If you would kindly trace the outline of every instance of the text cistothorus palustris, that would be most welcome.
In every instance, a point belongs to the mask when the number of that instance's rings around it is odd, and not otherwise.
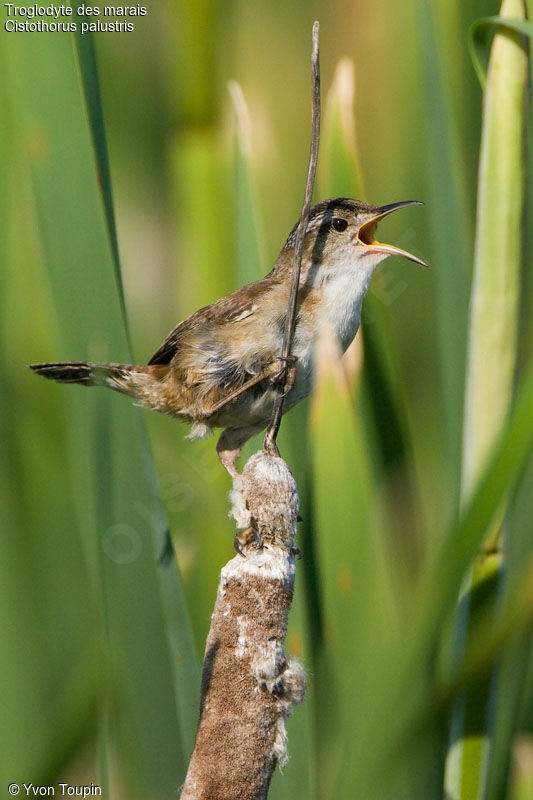
[[[146,365],[132,365],[90,362],[47,363],[31,365],[31,369],[43,376],[60,382],[107,386],[133,398],[141,405],[192,422],[191,437],[202,436],[214,428],[224,428],[216,447],[220,460],[232,477],[237,474],[235,462],[244,443],[268,424],[277,390],[275,383],[285,373],[280,358],[289,296],[296,230],[296,225],[288,238],[271,272],[264,278],[241,288],[192,314],[172,331]],[[376,267],[388,255],[398,255],[426,266],[419,258],[396,247],[378,242],[373,236],[376,223],[394,210],[417,203],[409,200],[381,207],[373,207],[351,199],[337,198],[318,203],[311,211],[305,236],[292,352],[294,356],[294,385],[285,399],[285,412],[311,391],[314,346],[322,326],[327,324],[335,333],[344,352],[356,335],[360,322],[362,302]]]

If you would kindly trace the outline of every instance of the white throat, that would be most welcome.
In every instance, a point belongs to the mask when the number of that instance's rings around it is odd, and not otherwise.
[[[373,274],[378,264],[387,256],[380,253],[369,253],[360,259],[358,264],[354,264],[353,258],[341,264],[337,264],[335,271],[325,275],[322,289],[324,301],[321,311],[322,320],[337,334],[343,353],[353,340],[360,324],[362,304],[370,283]]]

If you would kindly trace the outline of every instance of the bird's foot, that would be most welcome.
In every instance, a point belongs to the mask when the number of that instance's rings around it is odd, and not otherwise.
[[[244,530],[240,531],[235,535],[234,542],[234,547],[237,553],[243,557],[245,557],[244,548],[247,547],[253,543],[255,544],[255,549],[263,549],[263,542],[258,532],[253,527],[249,527]]]
[[[279,369],[273,374],[269,378],[272,383],[278,383],[285,379],[288,384],[290,373],[294,370],[299,357],[292,355],[287,356],[278,356],[274,363],[283,362],[281,368]],[[295,383],[293,378],[292,385]]]

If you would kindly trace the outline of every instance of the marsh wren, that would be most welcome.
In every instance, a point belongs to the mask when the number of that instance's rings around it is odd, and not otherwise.
[[[297,224],[290,234],[271,272],[264,278],[241,288],[192,314],[173,329],[146,365],[87,362],[46,363],[31,365],[31,369],[43,376],[60,382],[105,386],[134,398],[140,405],[192,422],[191,438],[204,436],[214,428],[224,428],[216,446],[220,460],[231,476],[238,474],[235,464],[244,443],[268,424],[277,390],[276,381],[284,380],[287,367],[280,358],[289,297]],[[360,323],[362,302],[376,267],[388,255],[397,255],[426,266],[419,258],[397,247],[379,242],[373,236],[378,221],[397,209],[419,203],[410,200],[376,208],[345,197],[322,201],[311,209],[305,236],[297,304],[296,326],[292,349],[294,365],[292,387],[285,400],[284,413],[310,392],[312,382],[314,345],[324,324],[334,331],[343,353],[355,337]]]

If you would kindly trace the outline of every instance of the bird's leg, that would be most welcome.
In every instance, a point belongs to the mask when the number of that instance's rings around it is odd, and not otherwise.
[[[264,380],[269,379],[273,384],[285,379],[284,395],[291,391],[294,385],[296,370],[295,364],[297,360],[296,356],[280,357],[273,362],[225,397],[212,406],[209,410],[209,416],[217,412],[232,402],[249,389]],[[221,463],[233,479],[239,474],[235,464],[239,456],[243,445],[254,433],[258,432],[261,428],[248,426],[243,428],[230,427],[224,430],[219,438],[216,449]],[[279,361],[286,362],[279,368]]]
[[[216,448],[219,459],[222,464],[232,478],[238,477],[239,473],[235,465],[236,461],[240,455],[241,450],[245,442],[254,434],[260,430],[260,428],[250,426],[242,428],[230,427],[225,429],[219,438]]]
[[[205,416],[210,416],[232,402],[249,389],[268,378],[272,378],[274,367],[277,366],[277,361],[269,365],[260,372],[253,376],[248,380],[222,399],[209,408],[209,413]],[[282,370],[277,370],[275,374],[282,372],[287,368],[283,366]]]
[[[208,413],[204,414],[205,419],[233,402],[246,391],[264,380],[269,379],[272,383],[276,383],[280,381],[286,376],[286,383],[284,395],[288,393],[293,387],[296,373],[295,368],[297,357],[291,355],[286,357],[280,356],[261,371],[250,378],[216,403],[210,407]],[[280,361],[285,362],[281,368],[277,367]]]

